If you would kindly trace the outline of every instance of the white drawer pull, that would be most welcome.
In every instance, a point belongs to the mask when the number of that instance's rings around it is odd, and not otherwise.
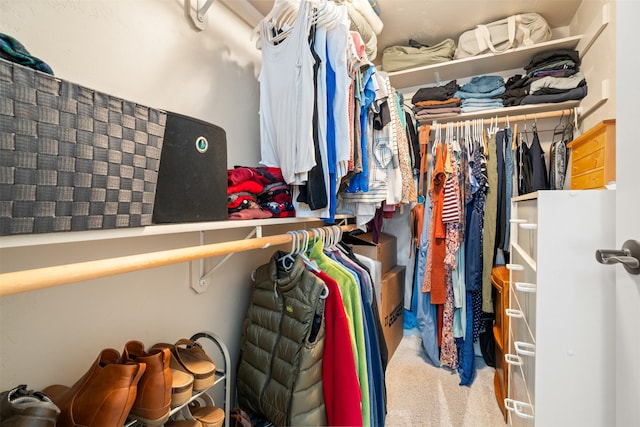
[[[523,365],[523,359],[519,356],[508,353],[504,355],[505,359],[505,362],[510,365],[519,366]]]
[[[530,356],[532,357],[535,356],[535,344],[528,343],[519,341],[515,341],[514,344],[516,351],[519,355]]]
[[[519,226],[520,228],[529,230],[533,230],[537,229],[537,224],[533,223],[520,223]]]
[[[518,224],[525,223],[528,221],[526,219],[512,218],[514,219],[510,219],[510,223],[514,223]]]
[[[511,318],[523,318],[524,316],[523,312],[522,311],[517,309],[507,308],[505,311],[506,315]]]
[[[521,271],[525,268],[522,265],[518,264],[506,264],[506,268],[509,270],[516,271]]]
[[[521,282],[515,282],[514,285],[516,289],[522,292],[535,293],[537,289],[537,285],[533,283]]]
[[[506,409],[512,412],[516,412],[514,413],[521,418],[528,419],[534,419],[534,410],[531,404],[509,398],[505,398],[504,401]]]

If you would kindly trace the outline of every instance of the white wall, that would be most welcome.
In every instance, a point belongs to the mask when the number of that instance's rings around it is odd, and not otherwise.
[[[48,63],[58,77],[101,91],[146,105],[187,115],[221,126],[227,131],[230,165],[241,163],[255,165],[259,159],[257,64],[261,55],[251,40],[251,29],[219,2],[214,2],[207,15],[208,27],[198,32],[184,13],[184,0],[0,0],[0,30],[18,39],[32,54]]]
[[[258,84],[255,71],[261,55],[250,40],[252,29],[216,1],[208,12],[209,26],[203,31],[197,31],[185,16],[181,0],[0,0],[0,31],[16,38],[34,55],[48,63],[58,77],[138,103],[191,116],[223,127],[227,133],[229,167],[236,164],[256,166],[259,159]],[[71,385],[85,372],[103,348],[112,347],[121,351],[127,340],[142,340],[148,347],[158,342],[174,342],[204,329],[221,334],[236,359],[241,324],[250,291],[250,273],[257,265],[266,262],[272,251],[262,250],[236,255],[215,273],[214,283],[206,293],[198,295],[189,288],[190,265],[186,263],[0,298],[0,391],[25,383],[31,388],[40,389],[55,383]],[[200,242],[197,232],[176,235],[9,249],[0,249],[0,271],[5,272],[196,245]],[[248,230],[207,232],[207,243],[244,238]],[[277,228],[264,233],[283,233],[285,229]]]
[[[610,0],[583,0],[575,15],[570,27],[572,34],[588,34],[602,22],[603,6],[608,5],[609,15],[609,23],[591,47],[582,58],[581,70],[587,78],[588,94],[582,102],[580,106],[589,107],[604,98],[609,98],[606,102],[590,114],[584,117],[580,127],[583,132],[591,128],[603,120],[616,117],[616,30],[616,23],[615,2]],[[602,83],[606,79],[608,86],[608,93],[603,92]]]

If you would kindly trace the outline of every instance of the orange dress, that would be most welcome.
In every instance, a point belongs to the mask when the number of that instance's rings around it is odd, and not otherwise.
[[[446,276],[444,259],[446,254],[446,229],[445,225],[442,221],[442,214],[444,203],[444,191],[446,179],[445,168],[445,156],[443,150],[444,144],[439,144],[436,148],[436,152],[432,183],[430,189],[432,205],[431,230],[429,249],[431,254],[429,264],[430,274],[425,274],[425,281],[429,280],[430,286],[431,300],[431,304],[444,304],[446,300]],[[423,283],[423,292],[425,288],[425,283]]]

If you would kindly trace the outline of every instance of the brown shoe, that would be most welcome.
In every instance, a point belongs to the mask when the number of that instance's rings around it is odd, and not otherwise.
[[[0,393],[0,425],[3,427],[55,427],[60,410],[47,396],[40,392],[27,389],[27,385],[19,385],[19,386],[7,391]]]
[[[135,401],[138,383],[146,368],[145,363],[127,364],[121,363],[120,354],[116,349],[104,349],[90,368],[71,388],[61,385],[53,385],[42,390],[61,410],[56,426],[61,427],[74,427],[79,425],[97,427],[120,427],[124,424]]]
[[[168,420],[171,408],[172,373],[170,369],[170,361],[171,353],[168,348],[155,348],[146,353],[143,343],[139,341],[129,341],[125,346],[122,359],[124,363],[146,363],[146,369],[137,386],[137,396],[130,413],[140,422],[149,426],[162,425]]]

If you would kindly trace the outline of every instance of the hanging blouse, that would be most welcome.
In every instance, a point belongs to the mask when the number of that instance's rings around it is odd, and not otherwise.
[[[313,134],[314,88],[314,60],[308,43],[310,6],[308,1],[301,1],[293,27],[282,41],[272,42],[274,29],[272,20],[261,21],[262,53],[262,64],[259,78],[260,86],[260,117],[261,163],[267,166],[282,168],[283,177],[288,184],[299,184],[306,181],[308,171],[315,165]]]

